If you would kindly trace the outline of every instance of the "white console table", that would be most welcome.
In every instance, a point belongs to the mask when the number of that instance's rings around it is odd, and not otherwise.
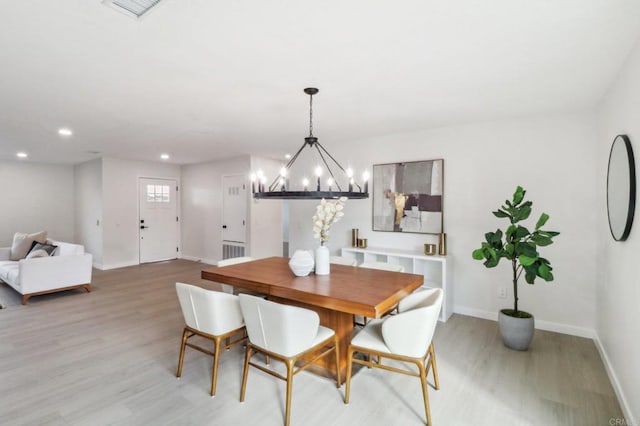
[[[449,282],[450,276],[450,257],[432,255],[425,255],[420,252],[406,250],[379,248],[355,248],[347,247],[341,249],[341,256],[355,259],[360,264],[366,261],[376,261],[402,265],[406,273],[420,274],[424,276],[424,282],[423,287],[428,288],[442,288],[444,293],[444,297],[439,321],[446,322],[452,314],[453,308],[453,291]]]

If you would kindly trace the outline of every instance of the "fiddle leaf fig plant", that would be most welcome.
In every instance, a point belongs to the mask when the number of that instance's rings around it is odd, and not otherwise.
[[[546,281],[553,281],[554,278],[549,260],[540,256],[537,248],[552,245],[554,239],[560,232],[542,230],[550,216],[542,212],[532,232],[520,223],[529,218],[532,211],[532,202],[524,200],[526,192],[520,185],[515,190],[511,201],[505,199],[505,204],[492,213],[498,218],[508,219],[510,223],[504,232],[500,229],[485,234],[485,240],[478,249],[474,250],[472,254],[473,259],[484,261],[484,267],[491,268],[496,267],[503,258],[511,262],[514,299],[514,309],[501,311],[507,315],[523,318],[528,318],[532,315],[518,309],[518,281],[523,272],[527,284],[533,284],[538,276]]]

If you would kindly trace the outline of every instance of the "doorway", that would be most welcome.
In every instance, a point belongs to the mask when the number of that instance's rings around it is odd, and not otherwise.
[[[243,175],[232,175],[230,176],[223,176],[223,231],[222,235],[223,245],[223,259],[245,256],[246,236],[247,196],[246,183],[246,177]]]
[[[165,179],[139,178],[139,263],[147,263],[173,259],[177,259],[178,249],[177,180]]]

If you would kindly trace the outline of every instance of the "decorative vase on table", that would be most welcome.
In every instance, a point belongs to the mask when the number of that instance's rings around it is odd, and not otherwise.
[[[303,250],[296,250],[290,260],[289,263],[290,268],[295,275],[301,277],[306,276],[313,270],[314,266],[314,259],[311,251]]]
[[[312,218],[313,222],[313,237],[320,240],[320,246],[316,249],[315,258],[316,267],[314,272],[318,275],[326,275],[330,273],[330,252],[326,244],[329,238],[329,233],[331,225],[339,220],[345,214],[342,212],[346,197],[340,197],[339,199],[327,201],[323,198],[318,206],[315,213]]]
[[[315,260],[315,271],[316,275],[326,275],[330,273],[330,252],[327,246],[323,243],[316,249]]]

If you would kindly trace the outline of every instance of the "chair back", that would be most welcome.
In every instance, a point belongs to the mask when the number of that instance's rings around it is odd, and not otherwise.
[[[238,257],[226,259],[221,260],[217,262],[217,267],[221,267],[233,265],[255,260],[253,257],[245,256],[241,256],[243,257]],[[219,283],[225,293],[232,294],[234,293],[234,286],[222,283]]]
[[[226,259],[221,260],[217,262],[217,266],[220,267],[228,266],[255,260],[253,257],[245,256],[241,256],[243,257],[238,257]]]
[[[397,272],[404,272],[404,267],[401,265],[384,262],[378,262],[372,261],[370,262],[364,262],[358,266],[364,268],[383,270]]]
[[[443,293],[442,289],[438,288],[415,292],[401,301],[398,307],[399,314],[387,317],[382,324],[382,333],[386,346],[395,354],[413,357],[422,357],[427,353],[434,334],[443,300]]]
[[[319,322],[319,317],[317,313],[307,309],[276,303],[257,297],[240,293],[239,297],[241,309],[245,320],[249,342],[261,348],[286,357],[293,356],[310,348],[318,332]]]
[[[330,256],[330,263],[334,264],[338,264],[348,266],[357,266],[357,261],[356,259],[340,256]]]
[[[238,297],[217,291],[212,291],[188,284],[178,282],[176,285],[176,290],[186,325],[201,332],[213,335],[220,335],[242,327],[244,323]]]

